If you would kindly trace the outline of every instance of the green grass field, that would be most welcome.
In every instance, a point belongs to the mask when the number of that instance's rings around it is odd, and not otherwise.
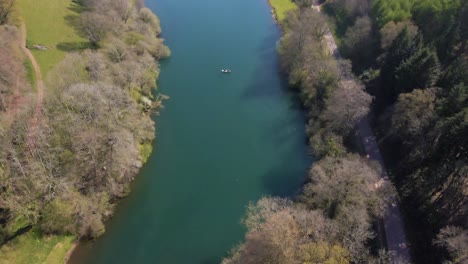
[[[287,12],[293,10],[297,9],[297,5],[290,0],[269,0],[270,3],[273,8],[274,9],[277,16],[278,22],[280,23],[285,19]]]
[[[27,29],[27,43],[40,66],[44,78],[51,68],[65,57],[67,51],[82,47],[87,47],[87,42],[76,33],[75,29],[71,26],[70,22],[77,18],[80,7],[75,5],[71,0],[17,0],[21,17],[25,22]],[[43,51],[35,50],[31,48],[34,45],[46,46],[47,50]]]
[[[40,264],[44,263],[49,264],[62,264],[67,252],[71,247],[75,239],[73,236],[42,236],[34,229],[16,238],[0,248],[0,264],[9,264],[13,263],[18,264]]]

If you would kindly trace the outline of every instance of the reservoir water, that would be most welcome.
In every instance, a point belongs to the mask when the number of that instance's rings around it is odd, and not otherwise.
[[[106,234],[95,242],[91,247],[82,246],[72,258],[72,263],[82,263],[117,264],[121,263],[204,264],[219,263],[231,248],[242,241],[245,231],[240,222],[248,203],[266,195],[291,195],[298,191],[305,178],[307,169],[311,161],[307,154],[306,138],[304,130],[305,118],[296,95],[288,90],[287,86],[279,71],[276,44],[280,37],[279,29],[272,19],[267,0],[146,0],[146,5],[159,16],[163,30],[163,36],[172,52],[171,58],[161,63],[161,73],[159,81],[160,92],[170,97],[160,115],[155,118],[157,125],[157,138],[151,158],[136,179],[130,195],[120,202],[114,217],[108,224]],[[221,73],[221,68],[228,68],[233,71],[228,74]]]

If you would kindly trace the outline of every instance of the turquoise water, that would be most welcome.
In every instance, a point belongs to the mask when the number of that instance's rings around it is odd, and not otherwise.
[[[91,247],[78,250],[75,259],[82,263],[204,263],[219,263],[231,248],[242,241],[245,231],[240,223],[247,203],[265,195],[290,195],[296,192],[305,178],[310,160],[307,155],[306,139],[304,129],[305,119],[298,100],[288,89],[279,72],[278,59],[275,48],[281,33],[271,18],[270,9],[266,0],[146,0],[146,5],[160,17],[165,40],[172,52],[172,57],[162,63],[159,84],[161,93],[171,96],[160,116],[156,117],[157,127],[157,140],[154,153],[137,178],[130,196],[121,202],[113,220],[108,225],[107,233]],[[230,74],[221,74],[220,69],[225,67],[233,70]]]

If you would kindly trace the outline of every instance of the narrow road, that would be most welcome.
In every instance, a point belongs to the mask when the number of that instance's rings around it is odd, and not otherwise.
[[[44,94],[44,88],[41,71],[39,66],[35,58],[31,52],[26,46],[26,39],[27,33],[25,24],[23,23],[21,27],[21,47],[23,51],[27,56],[31,62],[33,66],[34,72],[36,77],[37,99],[35,110],[32,118],[30,122],[29,129],[27,137],[27,145],[29,148],[29,150],[33,150],[35,147],[35,140],[37,129],[40,119],[42,115],[42,105]]]
[[[387,211],[382,220],[385,234],[387,248],[391,256],[391,264],[402,263],[411,263],[411,258],[405,235],[403,221],[397,201],[397,197],[393,196],[388,207]],[[360,137],[366,153],[369,159],[376,161],[380,164],[382,171],[381,175],[383,184],[392,184],[389,179],[385,165],[372,130],[369,124],[368,116],[359,122],[358,127]],[[332,33],[328,27],[327,28],[324,36],[324,40],[328,48],[330,53],[335,59],[340,60],[342,59]],[[355,81],[352,76],[348,76],[345,71],[341,68],[341,81],[351,82]],[[320,6],[311,6],[320,13],[321,11]]]

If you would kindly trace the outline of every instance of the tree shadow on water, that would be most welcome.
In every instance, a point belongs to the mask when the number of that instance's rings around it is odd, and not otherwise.
[[[252,80],[248,85],[243,95],[246,99],[254,99],[257,97],[271,96],[280,93],[281,90],[271,86],[272,84],[277,85],[275,79],[278,74],[282,76],[280,72],[279,62],[275,44],[279,39],[279,34],[276,29],[272,29],[267,37],[260,44],[257,49],[257,60],[261,62],[254,71],[252,76]],[[285,80],[280,80],[282,88],[283,87]]]
[[[290,87],[287,76],[281,72],[280,59],[277,50],[277,45],[280,39],[280,33],[278,30],[278,25],[271,25],[272,29],[268,30],[268,34],[257,48],[257,53],[258,59],[261,63],[257,67],[252,75],[251,80],[242,96],[246,99],[254,100],[258,98],[267,97],[279,97],[286,96],[290,97],[289,109],[301,111],[303,110],[302,104],[300,100],[297,92]]]
[[[262,176],[262,180],[265,187],[268,191],[270,195],[274,196],[285,197],[293,197],[300,193],[302,189],[302,185],[307,181],[307,170],[308,166],[292,168],[288,161],[289,160],[285,160],[280,164],[275,167],[270,169]]]

